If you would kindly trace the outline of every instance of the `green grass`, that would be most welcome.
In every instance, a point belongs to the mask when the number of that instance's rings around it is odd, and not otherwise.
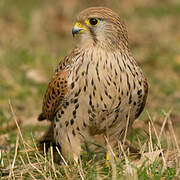
[[[147,76],[150,86],[147,105],[145,110],[135,124],[132,131],[128,134],[127,139],[135,147],[142,151],[140,154],[133,154],[120,148],[120,157],[115,157],[110,160],[109,166],[105,166],[105,160],[104,155],[83,153],[81,163],[77,164],[59,165],[53,162],[51,151],[47,153],[39,152],[36,147],[36,141],[43,133],[47,127],[47,123],[41,123],[36,120],[38,115],[41,111],[42,101],[43,95],[54,70],[60,59],[69,53],[73,46],[71,34],[71,30],[75,14],[90,5],[99,5],[99,2],[93,1],[88,1],[84,4],[77,1],[69,3],[62,3],[56,0],[51,1],[35,0],[28,1],[20,0],[13,1],[9,0],[1,0],[0,3],[0,179],[87,179],[89,180],[98,179],[174,179],[180,176],[179,171],[180,167],[179,160],[180,155],[178,151],[180,127],[179,118],[180,120],[180,85],[179,81],[180,73],[180,37],[179,33],[180,3],[167,1],[163,2],[152,0],[150,4],[144,2],[118,1],[102,1],[101,3],[117,11],[124,18],[128,27],[130,43],[133,54]],[[168,119],[162,133],[161,139],[158,140],[161,129],[166,119]],[[16,121],[17,119],[20,129],[17,128]],[[163,154],[159,155],[159,150],[163,150]],[[171,111],[171,115],[165,112]]]

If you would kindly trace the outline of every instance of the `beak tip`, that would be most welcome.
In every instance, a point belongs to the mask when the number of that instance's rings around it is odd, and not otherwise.
[[[79,31],[80,33],[81,29],[74,29],[73,27],[72,32],[73,38]]]
[[[73,38],[77,32],[78,31],[73,30],[75,29],[73,27],[72,32]]]

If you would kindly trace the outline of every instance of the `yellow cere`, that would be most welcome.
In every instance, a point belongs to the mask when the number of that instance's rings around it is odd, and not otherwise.
[[[76,24],[75,25],[79,28],[83,29],[84,27],[80,22],[76,22]]]

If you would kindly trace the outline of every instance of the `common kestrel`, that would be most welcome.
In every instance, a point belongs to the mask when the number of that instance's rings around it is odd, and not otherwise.
[[[67,56],[61,60],[49,84],[44,97],[42,112],[39,117],[39,120],[47,119],[53,122],[48,132],[53,132],[52,138],[56,145],[60,146],[61,152],[64,156],[68,155],[70,159],[77,160],[80,155],[82,145],[86,142],[100,143],[97,136],[106,137],[113,148],[115,148],[118,141],[123,139],[128,119],[130,127],[134,121],[141,113],[144,108],[148,91],[148,84],[141,70],[132,56],[129,49],[127,31],[125,26],[118,15],[110,9],[103,7],[91,7],[83,11],[77,16],[75,24],[72,31],[76,46],[74,50]],[[105,142],[100,145],[106,147]]]

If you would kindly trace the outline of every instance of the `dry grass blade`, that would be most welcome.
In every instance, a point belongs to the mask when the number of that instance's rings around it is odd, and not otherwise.
[[[53,151],[53,147],[52,146],[50,148],[51,156],[52,168],[55,176],[57,179],[56,171],[54,163]]]
[[[16,141],[15,153],[14,156],[12,164],[10,169],[9,178],[10,179],[12,174],[14,174],[13,170],[14,168],[15,163],[17,155],[18,148],[19,144],[19,136],[17,136]]]
[[[126,125],[125,132],[123,140],[123,147],[125,144],[126,138],[128,130],[129,122],[130,109],[128,115],[126,122]]]
[[[161,142],[157,133],[156,129],[154,125],[154,123],[151,118],[149,114],[148,112],[148,114],[149,118],[154,131],[156,137],[158,142],[158,147],[160,148],[161,156],[162,154],[163,166],[163,170],[167,168],[167,164],[164,156],[163,150],[161,144]]]
[[[9,99],[9,104],[13,117],[13,118],[15,121],[16,125],[18,129],[19,134],[20,136],[25,150],[26,156],[30,165],[40,173],[44,178],[45,179],[47,179],[45,175],[36,167],[31,163],[28,153],[27,154],[26,144],[22,135],[21,130],[18,123],[16,116],[12,107],[10,100]]]
[[[169,129],[172,134],[175,144],[179,154],[180,154],[180,149],[178,143],[177,138],[175,134],[174,130],[171,119],[169,117],[168,125],[169,123]]]
[[[13,116],[13,118],[15,122],[18,129],[18,131],[24,146],[25,148],[24,140],[22,135],[21,130],[19,126],[18,121],[16,117],[15,113],[12,107],[10,100],[9,99],[9,104],[11,112]]]
[[[42,175],[45,180],[49,180],[48,179],[41,170],[36,167],[35,165],[30,162],[29,163],[31,167],[32,167],[38,172]]]
[[[169,111],[168,115],[165,116],[161,129],[159,136],[159,140],[161,140],[162,134],[165,127],[165,126],[170,114],[170,113]]]
[[[149,121],[148,123],[149,127],[148,125],[149,129],[149,152],[153,152],[153,148],[152,137],[151,127],[151,123]]]
[[[137,174],[137,173],[136,169],[132,167],[125,152],[123,148],[123,146],[119,140],[119,145],[125,159],[125,166],[124,170],[126,175],[126,179],[129,180],[137,180],[138,179]]]
[[[21,138],[25,151],[27,158],[30,164],[30,159],[28,154],[26,150],[26,145],[24,144],[26,144],[22,135],[21,130],[18,123],[16,116],[12,107],[10,100],[9,99],[9,104],[13,117],[14,120],[18,129],[19,134]]]
[[[0,164],[1,162],[0,166],[3,167],[4,167],[4,162],[2,156],[2,151],[0,149],[0,162],[1,160]]]
[[[85,180],[85,177],[82,166],[82,162],[80,158],[79,159],[78,167],[79,173],[79,174],[82,180]]]
[[[64,158],[59,150],[57,146],[56,145],[56,149],[61,158],[66,166],[68,167],[68,165]]]
[[[36,180],[36,178],[32,175],[31,170],[30,172],[26,165],[22,157],[23,156],[20,156],[21,162],[22,160],[23,165],[26,170],[34,180]]]
[[[44,163],[46,164],[47,162],[47,157],[46,146],[44,142]],[[45,164],[44,169],[46,172],[47,168],[47,167]]]

